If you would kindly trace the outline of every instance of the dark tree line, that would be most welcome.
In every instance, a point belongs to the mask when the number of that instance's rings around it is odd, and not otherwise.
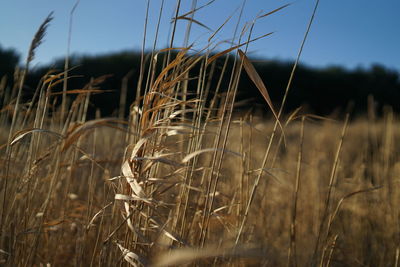
[[[20,56],[14,50],[10,49],[5,49],[0,46],[0,78],[5,77],[8,79],[12,79],[15,68],[18,64],[20,60]]]
[[[331,67],[320,69],[300,65],[296,71],[284,111],[289,112],[302,105],[307,111],[320,115],[329,115],[335,112],[344,112],[350,109],[355,113],[360,114],[367,112],[368,96],[373,96],[377,113],[381,112],[384,106],[391,106],[395,112],[400,112],[400,84],[399,73],[379,65],[375,65],[367,69],[348,70],[341,67]],[[79,76],[69,80],[69,89],[82,89],[92,77],[96,78],[103,75],[112,74],[100,85],[101,89],[113,91],[95,95],[92,99],[92,113],[95,107],[100,108],[102,115],[112,115],[118,107],[123,78],[129,73],[127,100],[129,104],[134,98],[140,70],[140,54],[132,52],[122,52],[113,54],[94,56],[74,56],[71,60],[71,66],[77,66],[69,74]],[[279,106],[287,84],[293,63],[289,62],[267,61],[255,61],[254,65],[264,81],[274,103]],[[243,70],[240,82],[238,100],[251,99],[250,104],[243,108],[253,107],[268,110],[260,94]],[[0,48],[0,77],[5,75],[9,76],[8,85],[12,82],[13,72],[19,61],[18,55],[13,50],[5,50]],[[52,67],[62,71],[64,64],[64,59],[59,59],[53,64],[31,70],[26,81],[26,89],[24,93],[27,98],[34,90],[40,78]],[[224,76],[221,91],[226,90],[229,80],[229,69]],[[217,63],[215,77],[218,77],[222,69],[223,59],[221,58]],[[229,58],[228,69],[233,67],[233,57]],[[198,68],[191,70],[191,74],[196,75]],[[191,81],[191,85],[195,86],[196,81]],[[213,84],[218,83],[215,78]]]

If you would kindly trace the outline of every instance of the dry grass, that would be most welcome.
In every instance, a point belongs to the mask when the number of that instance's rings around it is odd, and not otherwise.
[[[207,49],[197,54],[188,56],[189,46],[173,56],[167,48],[162,71],[155,72],[159,52],[153,50],[146,69],[141,71],[137,99],[131,106],[128,121],[123,120],[126,99],[121,95],[119,119],[106,118],[86,119],[90,95],[97,92],[94,87],[106,77],[94,78],[83,90],[63,91],[62,108],[52,104],[59,94],[52,92],[56,84],[65,82],[68,71],[59,72],[51,71],[41,80],[33,99],[26,103],[19,103],[21,97],[17,87],[0,88],[4,96],[0,114],[1,128],[1,219],[0,261],[3,266],[129,266],[168,266],[181,264],[226,266],[397,266],[399,254],[399,231],[400,133],[395,126],[399,122],[389,108],[381,120],[363,118],[355,120],[336,121],[301,115],[298,111],[288,116],[282,115],[282,109],[275,111],[265,86],[243,51],[230,73],[224,64],[222,74],[232,77],[225,93],[220,93],[220,87],[209,88],[210,77],[217,62]],[[268,120],[252,113],[235,113],[233,106],[243,65],[272,110],[274,120]],[[239,40],[239,45],[215,55],[221,56],[240,47],[245,50],[252,39],[252,25],[244,29],[241,36],[248,34],[247,41]],[[190,17],[192,12],[181,16],[176,14],[174,23],[183,19],[192,23],[202,24]],[[198,81],[197,88],[188,88],[188,81],[192,77]],[[73,101],[65,97],[72,93],[78,95]],[[191,71],[194,66],[201,66],[198,74]],[[289,93],[290,84],[295,70],[295,65],[285,95]],[[258,17],[273,14],[278,9]]]

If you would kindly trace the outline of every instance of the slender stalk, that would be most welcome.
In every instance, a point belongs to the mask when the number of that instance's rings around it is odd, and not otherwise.
[[[296,178],[293,199],[292,220],[290,230],[290,243],[288,257],[288,266],[297,266],[296,249],[296,235],[297,217],[298,197],[301,186],[301,170],[303,153],[304,133],[304,127],[305,117],[303,116],[301,120],[300,138],[300,142],[297,161]]]
[[[68,77],[69,67],[70,49],[71,45],[72,33],[73,15],[81,0],[77,0],[72,8],[70,12],[69,19],[69,26],[68,35],[67,48],[64,65],[64,71],[63,90],[61,107],[60,124],[62,125],[65,116],[67,101],[67,94],[66,94],[68,86]]]
[[[341,152],[342,147],[348,124],[349,114],[347,114],[345,120],[342,130],[338,146],[336,151],[334,160],[330,175],[327,195],[325,201],[323,213],[320,224],[314,250],[313,257],[313,261],[318,261],[318,250],[322,237],[324,224],[327,218],[328,218],[330,206],[334,189],[334,183],[338,166],[339,161],[339,157]],[[324,242],[327,238],[324,234]],[[323,261],[323,257],[321,257],[321,262]]]
[[[247,219],[248,214],[251,205],[260,180],[266,165],[270,154],[270,150],[275,137],[277,128],[279,124],[278,121],[283,113],[284,105],[285,107],[287,97],[290,90],[294,75],[301,57],[303,49],[309,33],[319,4],[319,0],[316,0],[316,2],[310,19],[303,39],[298,53],[289,78],[285,91],[278,114],[271,135],[267,148],[265,152],[261,166],[260,171],[252,187],[249,200],[247,204],[245,214],[244,214],[240,228],[239,228],[235,243],[238,244],[241,235],[245,224]]]

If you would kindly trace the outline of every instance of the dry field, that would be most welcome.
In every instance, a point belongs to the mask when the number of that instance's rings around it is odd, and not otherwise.
[[[335,120],[304,114],[300,109],[286,115],[272,105],[267,90],[244,52],[239,52],[233,72],[221,73],[232,78],[226,89],[212,88],[208,84],[217,56],[224,56],[239,46],[211,56],[207,49],[197,54],[188,55],[189,48],[179,49],[178,55],[165,57],[162,71],[156,74],[157,51],[153,51],[140,78],[137,100],[130,104],[130,117],[88,119],[87,113],[91,95],[97,92],[95,88],[102,78],[92,79],[88,85],[80,90],[68,90],[68,64],[63,72],[50,71],[40,82],[32,99],[22,98],[24,78],[29,69],[29,57],[25,68],[16,77],[15,87],[1,87],[0,140],[1,179],[0,184],[0,266],[175,266],[179,265],[218,266],[398,266],[400,250],[400,206],[400,134],[397,117],[388,107],[382,117],[343,118]],[[234,101],[242,71],[251,78],[266,101],[265,109],[270,109],[271,116],[265,118],[253,112],[235,112]],[[43,24],[34,39],[29,54],[33,56],[51,19]],[[198,80],[198,88],[188,88],[188,79]],[[53,92],[57,84],[63,84],[63,92]],[[201,72],[193,74],[189,71],[199,64]],[[249,41],[242,41],[241,49],[245,52]],[[121,94],[121,111],[125,108],[124,94]],[[250,29],[242,33],[252,40]],[[285,96],[290,93],[290,78]]]

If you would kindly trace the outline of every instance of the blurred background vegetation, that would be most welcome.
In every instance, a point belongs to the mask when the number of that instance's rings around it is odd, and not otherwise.
[[[367,68],[346,69],[340,66],[334,66],[323,68],[316,68],[301,64],[297,69],[287,103],[285,111],[290,112],[302,105],[304,111],[320,115],[337,116],[349,111],[355,115],[362,115],[368,112],[368,106],[373,108],[376,114],[381,114],[385,106],[391,106],[395,112],[400,112],[400,106],[397,101],[400,97],[400,81],[398,72],[380,65],[374,65]],[[68,83],[70,89],[81,89],[93,78],[105,75],[110,75],[98,88],[106,91],[105,93],[94,95],[91,99],[89,113],[92,117],[96,109],[100,109],[101,116],[114,116],[118,106],[124,79],[127,86],[127,103],[131,103],[136,94],[137,83],[140,71],[140,51],[123,51],[117,53],[89,56],[85,55],[73,56],[70,60],[70,66],[74,67],[70,73],[72,77]],[[269,90],[272,100],[276,103],[280,103],[288,80],[293,63],[266,59],[253,58],[254,65]],[[269,111],[265,108],[264,101],[257,90],[243,71],[239,90],[237,110],[252,107],[261,113]],[[14,81],[14,72],[20,64],[20,56],[14,49],[5,49],[0,46],[0,77],[4,77],[2,81],[12,88]],[[41,78],[50,69],[55,69],[60,71],[64,69],[64,59],[60,58],[51,64],[38,66],[31,69],[27,77],[23,94],[25,99],[30,99]],[[223,65],[224,58],[220,58],[216,65],[215,71],[220,73]],[[229,78],[226,74],[221,87],[222,93],[228,85]],[[234,59],[231,57],[228,66],[232,68]],[[195,88],[197,81],[193,79],[191,88]],[[54,91],[62,90],[61,83]],[[198,67],[193,69],[193,73],[198,73]],[[129,106],[125,108],[127,114]],[[159,58],[158,62],[163,62]],[[214,85],[218,81],[213,81]]]

